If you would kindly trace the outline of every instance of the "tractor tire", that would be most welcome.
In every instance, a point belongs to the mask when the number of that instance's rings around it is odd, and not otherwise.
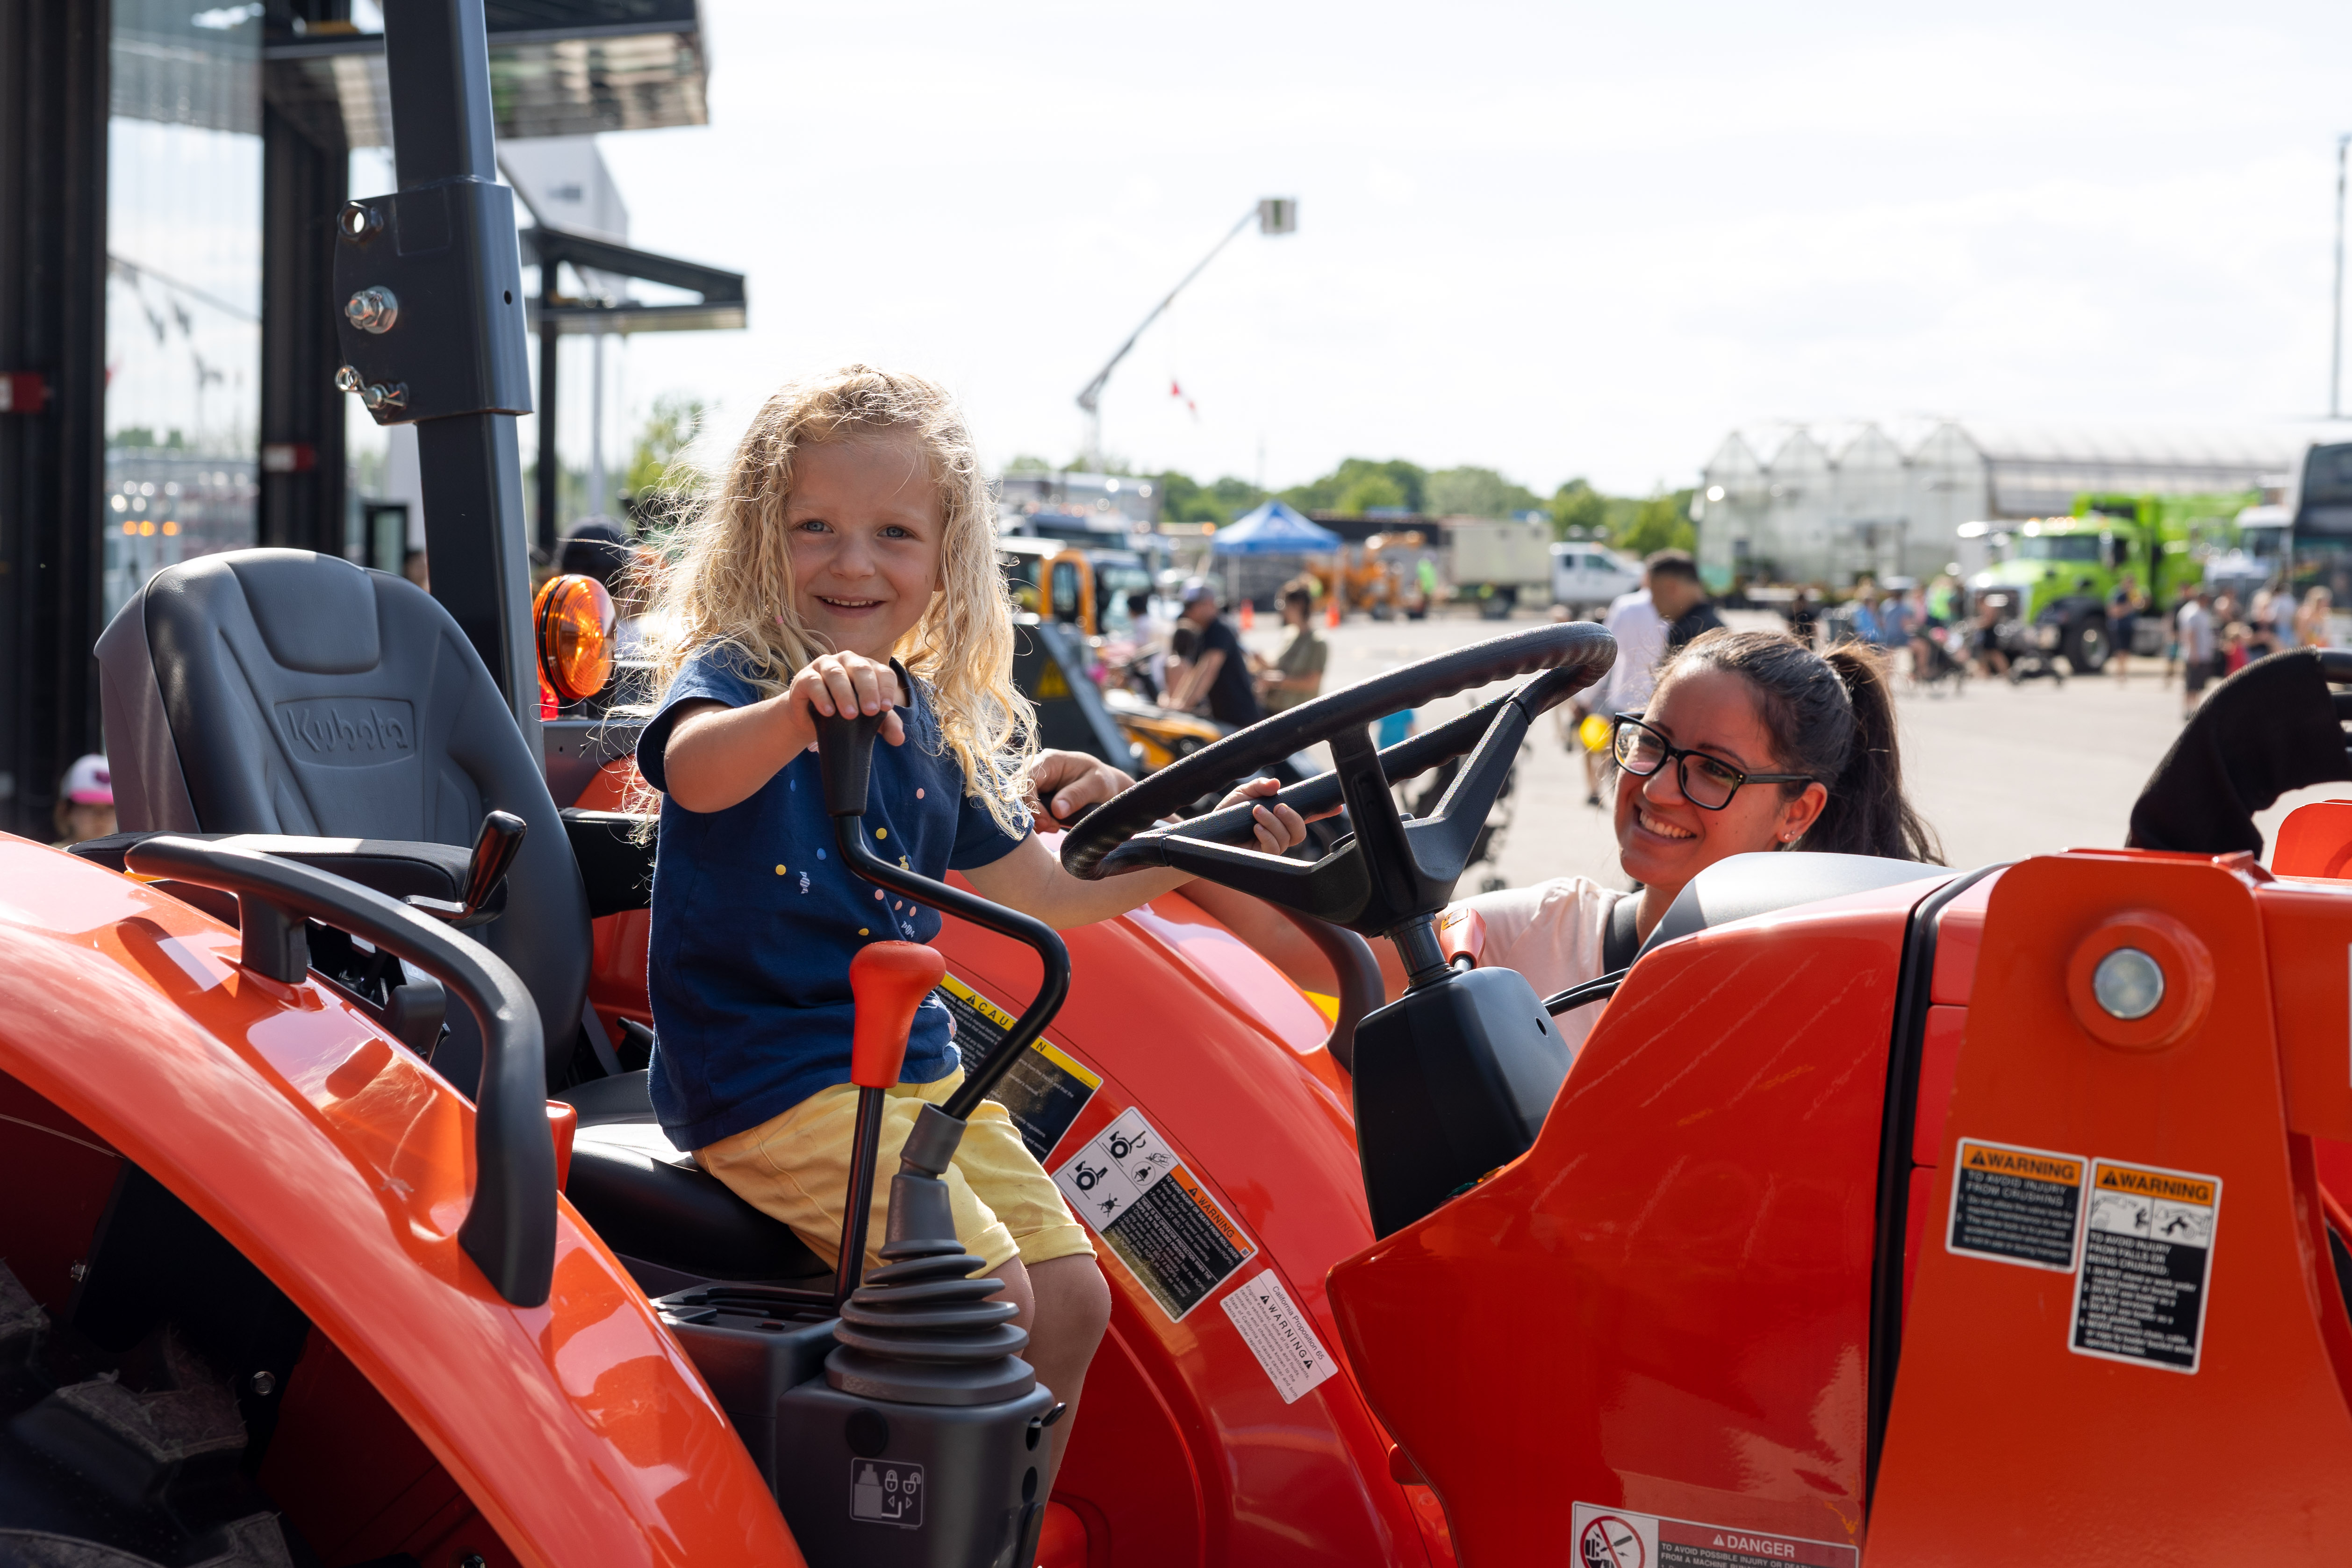
[[[2099,674],[2109,658],[2112,649],[2108,630],[2103,620],[2085,617],[2077,620],[2067,628],[2063,639],[2062,649],[2068,668],[2077,675]]]

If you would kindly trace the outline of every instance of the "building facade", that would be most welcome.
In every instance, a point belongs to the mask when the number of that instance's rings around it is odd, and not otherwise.
[[[354,151],[384,146],[390,124],[380,5],[347,0],[0,0],[0,642],[9,659],[0,687],[0,828],[47,837],[59,775],[77,755],[103,748],[92,645],[105,621],[154,570],[202,553],[260,544],[366,555],[345,435],[352,403],[333,384],[340,360],[331,267],[333,217],[352,190]],[[698,0],[483,0],[501,140],[703,122],[704,68]],[[381,157],[365,165],[367,179],[392,181]]]
[[[2299,461],[2309,434],[2299,429],[2134,431],[1939,423],[1800,423],[1729,434],[1706,465],[1693,508],[1703,574],[1718,590],[1738,580],[1849,586],[1861,576],[1930,578],[1955,561],[1959,526],[1967,522],[2068,514],[2082,493],[2225,494],[2276,486]]]

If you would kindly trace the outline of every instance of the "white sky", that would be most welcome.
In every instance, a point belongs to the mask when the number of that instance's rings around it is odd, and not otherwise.
[[[1145,5],[876,3],[837,7],[704,0],[711,125],[603,139],[640,245],[748,272],[751,326],[744,333],[639,336],[627,350],[629,407],[672,389],[717,399],[725,440],[786,376],[856,358],[927,371],[955,387],[994,461],[1027,451],[1066,461],[1082,439],[1074,395],[1156,298],[1262,193],[1299,198],[1297,235],[1242,235],[1136,348],[1105,397],[1105,446],[1139,465],[1299,483],[1349,455],[1493,465],[1542,493],[1576,473],[1621,492],[1687,483],[1728,427],[1779,418],[1961,417],[2082,423],[2269,423],[2326,411],[2336,132],[2352,129],[2352,6],[2147,5]],[[1171,376],[1199,402],[1198,421],[1167,394]]]

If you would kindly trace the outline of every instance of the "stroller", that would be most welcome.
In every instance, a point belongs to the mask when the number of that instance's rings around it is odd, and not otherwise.
[[[1990,606],[1998,616],[1991,629],[1994,647],[2004,658],[2006,677],[2012,685],[2032,678],[2049,677],[2062,687],[2067,675],[2058,655],[2062,630],[2057,624],[2028,625],[2022,618],[2019,596],[2014,591],[1996,591],[1984,593],[1978,601],[1979,613]],[[1973,631],[1980,640],[1985,630],[1980,621]]]
[[[1933,692],[1948,687],[1955,697],[1963,690],[1968,676],[1967,650],[1969,629],[1939,622],[1922,626],[1910,639],[1913,685]]]

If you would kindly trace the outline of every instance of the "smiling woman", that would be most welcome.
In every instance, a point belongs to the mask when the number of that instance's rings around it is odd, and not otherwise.
[[[1622,870],[1637,889],[1622,894],[1585,878],[1563,878],[1473,898],[1454,907],[1477,913],[1485,927],[1480,963],[1519,970],[1540,995],[1552,994],[1625,965],[1692,877],[1732,854],[1798,849],[1940,862],[1940,847],[1904,796],[1892,698],[1877,655],[1851,643],[1820,655],[1782,633],[1714,632],[1694,640],[1664,665],[1650,706],[1638,715],[1616,715],[1612,755],[1616,764],[1615,825]],[[1558,1021],[1569,1044],[1577,1045],[1592,1014],[1565,1013]],[[1380,944],[1384,970],[1395,963],[1388,943]]]

